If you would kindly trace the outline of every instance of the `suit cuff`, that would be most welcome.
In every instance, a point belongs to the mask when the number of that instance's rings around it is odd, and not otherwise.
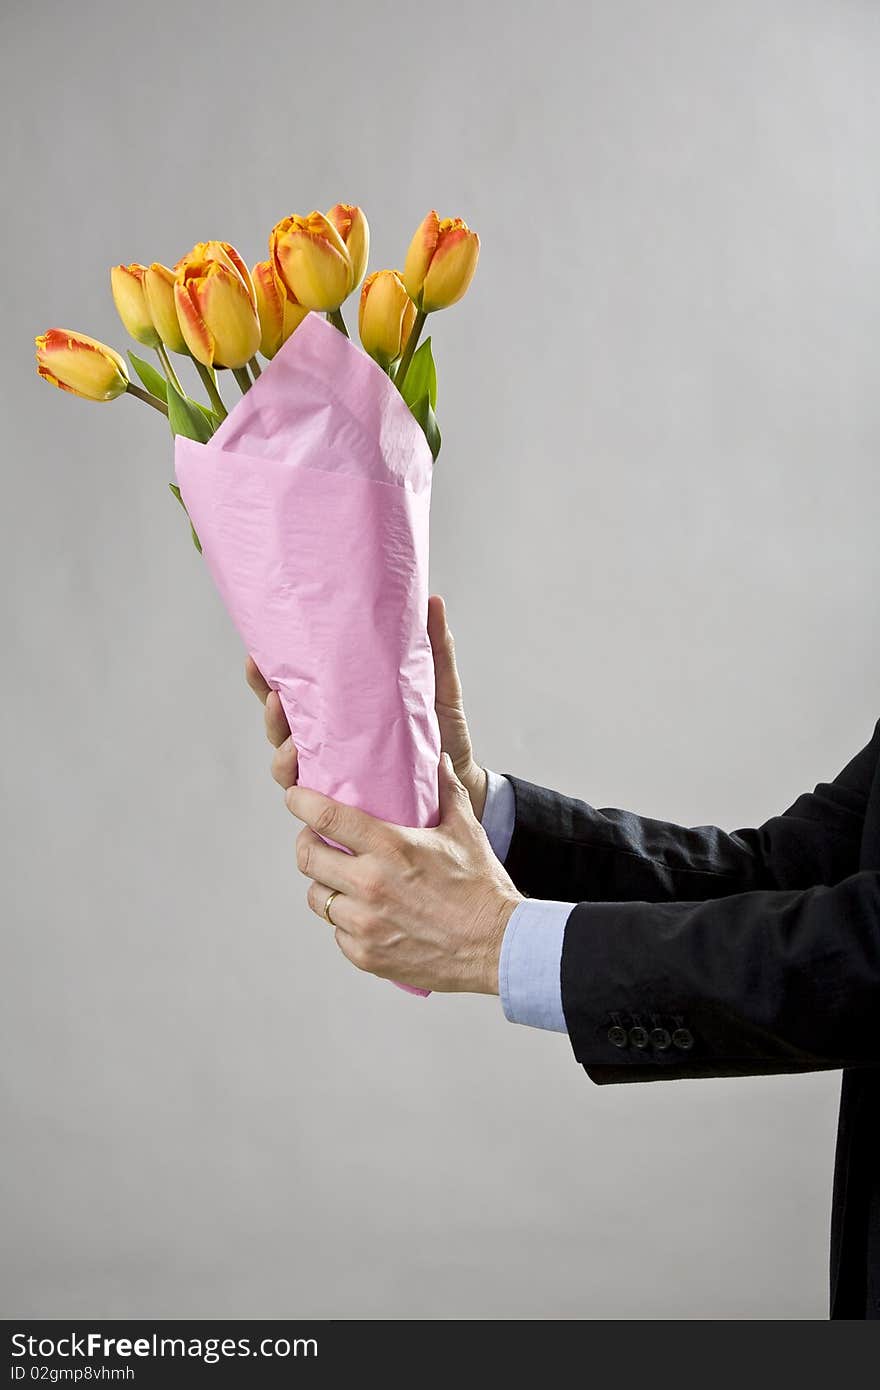
[[[505,1016],[511,1022],[558,1032],[567,1032],[562,1003],[561,976],[561,957],[566,924],[574,904],[528,899],[517,906],[508,923],[503,940],[499,968],[499,992]]]
[[[500,861],[504,862],[509,849],[515,825],[515,797],[513,787],[507,778],[487,769],[487,788],[485,804],[482,817],[482,825],[494,853]]]

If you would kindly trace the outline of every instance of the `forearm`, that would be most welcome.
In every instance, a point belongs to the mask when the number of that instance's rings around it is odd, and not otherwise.
[[[514,827],[504,864],[520,891],[532,897],[563,898],[573,901],[640,901],[702,900],[770,885],[770,875],[757,830],[728,834],[713,826],[688,828],[610,808],[602,809],[508,775],[514,798]]]
[[[880,996],[880,873],[865,870],[835,886],[802,891],[754,892],[702,903],[580,903],[572,910],[565,933],[560,966],[563,1010],[574,1053],[596,1082],[811,1070],[880,1064],[877,1000]]]

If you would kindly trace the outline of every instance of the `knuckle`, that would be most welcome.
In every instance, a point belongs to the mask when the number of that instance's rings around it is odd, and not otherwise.
[[[358,934],[366,949],[369,943],[377,939],[382,927],[382,923],[378,914],[374,911],[367,911],[360,920]]]
[[[384,885],[381,875],[375,872],[369,872],[364,875],[359,884],[360,894],[364,901],[371,905],[378,905],[384,897]]]
[[[314,828],[320,835],[329,835],[338,827],[338,815],[337,808],[332,803],[323,805],[314,820]]]

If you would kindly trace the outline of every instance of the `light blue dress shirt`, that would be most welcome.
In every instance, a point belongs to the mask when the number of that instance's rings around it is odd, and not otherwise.
[[[567,1031],[562,1005],[560,970],[563,939],[567,920],[574,904],[561,902],[527,899],[515,909],[508,923],[503,940],[499,968],[499,992],[505,1016],[511,1022],[561,1032]],[[503,862],[508,853],[515,825],[515,798],[512,784],[504,777],[488,770],[488,784],[482,824],[496,857]]]

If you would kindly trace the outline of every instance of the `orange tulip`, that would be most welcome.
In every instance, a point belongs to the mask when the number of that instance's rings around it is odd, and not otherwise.
[[[154,324],[145,293],[146,266],[135,263],[128,265],[118,265],[111,268],[111,288],[114,302],[120,318],[128,333],[137,341],[149,347],[157,347],[160,341],[160,336]]]
[[[348,250],[352,263],[353,272],[352,291],[360,284],[365,274],[369,255],[369,225],[361,207],[339,203],[335,205],[327,214],[327,218],[335,227]]]
[[[401,353],[411,332],[416,313],[415,305],[408,295],[398,272],[393,270],[380,270],[369,275],[364,282],[361,292],[359,310],[359,331],[363,349],[386,370]]]
[[[324,214],[314,211],[306,217],[290,216],[277,223],[270,236],[270,257],[281,282],[297,302],[307,309],[326,312],[336,311],[354,287],[354,268],[348,247],[332,222]]]
[[[245,266],[246,284],[237,268],[224,259],[193,260],[188,257],[180,264],[174,286],[175,303],[180,328],[187,347],[194,358],[205,366],[239,368],[244,367],[259,348],[261,333],[250,276]]]
[[[174,294],[176,272],[159,263],[153,263],[147,268],[144,278],[144,290],[149,311],[154,325],[163,344],[171,351],[182,354],[188,351],[178,320]]]
[[[38,374],[52,385],[86,399],[102,402],[111,400],[128,390],[129,379],[124,359],[112,348],[86,335],[67,330],[53,328],[35,339],[37,368]]]
[[[421,311],[427,314],[450,306],[462,298],[471,283],[477,264],[480,246],[479,237],[459,218],[440,220],[433,209],[426,216],[413,237],[407,255],[402,278],[408,293]]]
[[[271,359],[299,325],[309,311],[294,301],[275,272],[269,260],[255,264],[252,271],[252,278],[255,287],[261,331],[260,350],[264,356]]]

